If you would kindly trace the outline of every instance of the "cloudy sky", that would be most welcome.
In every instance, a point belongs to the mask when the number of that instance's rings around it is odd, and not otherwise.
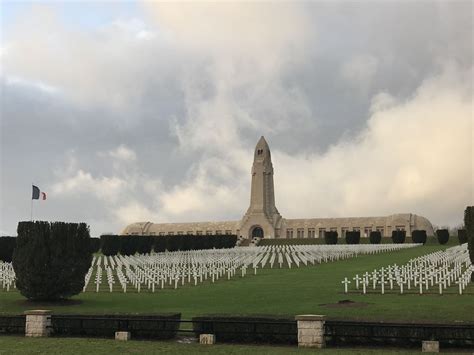
[[[148,220],[157,222],[227,220],[239,220],[249,204],[250,172],[254,146],[263,134],[271,147],[275,172],[276,202],[281,214],[286,218],[388,215],[392,213],[412,212],[428,217],[435,225],[460,225],[465,205],[473,204],[473,6],[471,1],[357,2],[200,3],[172,4],[132,2],[2,2],[1,6],[1,121],[0,234],[15,235],[18,221],[30,218],[31,182],[49,194],[47,200],[34,202],[34,218],[47,220],[84,221],[90,224],[92,235],[119,231],[128,223]]]

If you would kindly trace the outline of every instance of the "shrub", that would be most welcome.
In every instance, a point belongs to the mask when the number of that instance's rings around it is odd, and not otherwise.
[[[13,261],[12,260],[13,254],[16,244],[16,237],[12,237],[4,236],[0,238],[0,261],[9,262]]]
[[[392,239],[393,243],[397,244],[401,244],[405,242],[406,236],[406,231],[402,230],[396,230],[392,231]]]
[[[194,331],[197,336],[201,334],[211,333],[215,335],[219,342],[242,343],[259,343],[282,344],[297,344],[297,324],[293,317],[291,318],[259,316],[250,317],[240,316],[225,316],[212,315],[192,318]]]
[[[99,252],[100,248],[100,239],[98,238],[92,238],[91,236],[90,240],[91,248],[92,253],[96,253]]]
[[[427,240],[427,235],[425,230],[415,230],[413,231],[412,232],[412,239],[413,243],[418,243],[425,244]]]
[[[458,232],[458,236],[459,244],[463,244],[468,242],[467,232],[466,229],[459,229]]]
[[[371,231],[370,234],[369,239],[371,244],[380,244],[381,242],[382,236],[380,231]]]
[[[103,255],[108,256],[117,255],[120,249],[121,236],[115,235],[102,235],[100,236],[101,244],[101,250]]]
[[[472,264],[474,264],[474,206],[469,206],[465,208],[464,219],[464,223],[467,235],[468,243],[468,248],[471,261]],[[471,277],[471,281],[473,281],[474,283],[474,273],[472,273]]]
[[[449,240],[449,231],[446,229],[437,229],[436,232],[437,238],[439,243],[442,245],[446,244]]]
[[[360,242],[360,231],[347,231],[346,234],[346,244],[359,244]]]
[[[40,221],[28,222],[19,222],[18,229],[17,245],[13,255],[13,266],[16,276],[16,286],[22,295],[33,300],[57,300],[79,294],[84,286],[84,278],[91,264],[92,258],[89,229],[85,223],[48,222]]]
[[[325,244],[329,244],[333,245],[337,244],[338,239],[338,235],[337,231],[326,231],[324,234]]]

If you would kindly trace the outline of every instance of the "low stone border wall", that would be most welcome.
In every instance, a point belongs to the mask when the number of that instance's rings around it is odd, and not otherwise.
[[[25,312],[26,318],[25,332],[25,336],[30,337],[48,337],[51,333],[51,311],[47,310],[32,310]]]
[[[289,318],[271,319],[267,317],[206,316],[196,317],[192,320],[181,320],[179,314],[171,315],[128,316],[80,315],[52,315],[50,310],[32,310],[25,312],[25,315],[7,316],[0,316],[0,333],[13,334],[23,329],[26,337],[69,336],[94,337],[102,336],[124,340],[143,338],[154,339],[173,339],[179,333],[193,334],[200,338],[201,344],[212,344],[219,342],[282,344],[296,344],[300,347],[322,348],[326,346],[346,346],[357,345],[377,346],[420,347],[425,351],[439,351],[440,347],[445,348],[461,347],[474,349],[474,324],[421,324],[327,320],[325,315],[297,315],[293,321]],[[193,324],[193,329],[189,329],[189,324]],[[59,323],[54,324],[55,318]],[[180,325],[185,325],[182,330]],[[20,320],[24,325],[20,325]]]

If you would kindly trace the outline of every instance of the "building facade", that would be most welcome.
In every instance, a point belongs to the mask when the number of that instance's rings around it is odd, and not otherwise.
[[[408,237],[413,230],[425,230],[428,236],[434,234],[433,227],[429,220],[424,217],[409,213],[395,214],[384,217],[319,218],[301,219],[286,219],[281,216],[276,207],[275,200],[273,174],[273,168],[270,149],[263,135],[256,145],[251,173],[251,191],[249,207],[241,220],[235,221],[183,223],[161,223],[141,222],[128,225],[120,234],[127,235],[212,235],[233,234],[246,238],[322,238],[326,231],[337,231],[339,236],[344,237],[347,231],[361,231],[361,237],[368,237],[371,231],[380,231],[383,236],[391,236],[393,230],[405,230]]]

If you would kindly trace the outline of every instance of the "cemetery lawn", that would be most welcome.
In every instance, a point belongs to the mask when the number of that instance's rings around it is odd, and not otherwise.
[[[193,316],[208,314],[252,315],[259,314],[274,315],[323,314],[332,319],[446,323],[451,322],[467,322],[474,323],[474,284],[470,284],[461,297],[456,293],[457,285],[452,286],[448,294],[438,295],[435,287],[430,290],[431,294],[419,295],[415,293],[400,295],[396,292],[383,295],[379,293],[364,295],[354,292],[344,295],[341,281],[346,277],[351,278],[358,274],[395,263],[400,265],[415,257],[446,248],[438,245],[429,245],[393,252],[362,256],[346,260],[326,263],[319,265],[288,269],[259,269],[257,275],[253,276],[253,270],[244,278],[236,277],[230,280],[220,280],[213,285],[209,282],[194,286],[187,286],[177,289],[157,289],[155,293],[147,292],[136,293],[106,292],[86,292],[72,298],[72,302],[62,304],[34,303],[26,301],[18,291],[5,292],[0,290],[0,314],[20,314],[27,309],[50,309],[57,314],[150,314],[168,312],[181,312],[183,319],[189,319]],[[343,300],[350,300],[359,304],[353,305],[334,305]]]
[[[29,338],[13,336],[0,336],[0,355],[7,354],[99,354],[108,354],[112,353],[121,354],[202,354],[206,353],[223,354],[271,354],[314,353],[315,349],[302,349],[295,346],[267,346],[218,344],[210,346],[195,344],[182,344],[174,342],[152,341],[133,341],[123,342],[107,339],[63,338]],[[420,351],[407,351],[403,349],[369,348],[329,348],[317,351],[329,354],[405,354],[409,353],[418,354]]]

